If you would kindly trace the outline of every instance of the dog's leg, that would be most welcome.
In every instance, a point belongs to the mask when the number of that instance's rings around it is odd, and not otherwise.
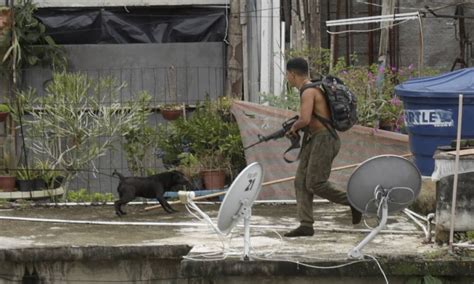
[[[128,202],[132,201],[135,197],[131,193],[129,194],[122,194],[119,200],[115,201],[114,206],[115,204],[115,210],[116,214],[120,217],[123,215],[126,215],[126,212],[123,211],[121,207],[122,205],[126,205]],[[129,191],[122,191],[125,192],[131,192]]]

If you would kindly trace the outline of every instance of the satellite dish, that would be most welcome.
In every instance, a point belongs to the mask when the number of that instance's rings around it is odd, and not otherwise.
[[[361,249],[376,236],[385,225],[388,217],[388,213],[392,213],[402,210],[410,205],[416,198],[420,192],[421,184],[421,175],[417,167],[410,161],[402,157],[393,155],[382,155],[368,159],[358,166],[349,179],[347,190],[347,196],[350,204],[359,211],[367,215],[377,215],[380,220],[379,225],[358,245],[349,252],[349,257],[354,258],[362,258]]]
[[[254,162],[241,171],[229,188],[219,209],[217,225],[219,230],[224,234],[228,234],[237,223],[243,218],[245,231],[244,242],[244,259],[248,259],[250,248],[250,224],[251,208],[261,189],[261,185],[263,180],[263,168],[258,162]]]

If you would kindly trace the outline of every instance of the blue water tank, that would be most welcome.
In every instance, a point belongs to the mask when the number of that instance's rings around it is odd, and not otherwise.
[[[400,97],[404,104],[405,118],[407,129],[409,135],[410,147],[415,159],[415,163],[423,176],[430,176],[434,168],[434,161],[433,156],[438,146],[450,145],[451,141],[456,139],[459,101],[459,95],[463,94],[463,106],[462,139],[470,139],[474,138],[474,68],[467,68],[456,71],[443,74],[438,76],[421,78],[410,80],[396,86],[395,93]]]

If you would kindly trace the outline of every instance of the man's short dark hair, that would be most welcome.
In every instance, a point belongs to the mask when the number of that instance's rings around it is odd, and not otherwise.
[[[307,61],[303,58],[301,57],[298,57],[288,60],[286,68],[288,72],[289,71],[296,73],[297,75],[304,76],[308,75],[308,65]]]

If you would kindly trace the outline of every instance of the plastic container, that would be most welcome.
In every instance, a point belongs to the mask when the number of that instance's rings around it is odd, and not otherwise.
[[[409,137],[409,141],[411,151],[414,155],[416,165],[423,176],[430,176],[434,168],[434,161],[433,156],[438,146],[450,145],[452,140],[456,140],[459,95],[463,94],[463,111],[462,138],[467,139],[474,138],[474,68],[468,68],[443,74],[438,76],[415,79],[407,81],[395,87],[395,93],[400,97],[404,104],[405,114],[405,121]]]

